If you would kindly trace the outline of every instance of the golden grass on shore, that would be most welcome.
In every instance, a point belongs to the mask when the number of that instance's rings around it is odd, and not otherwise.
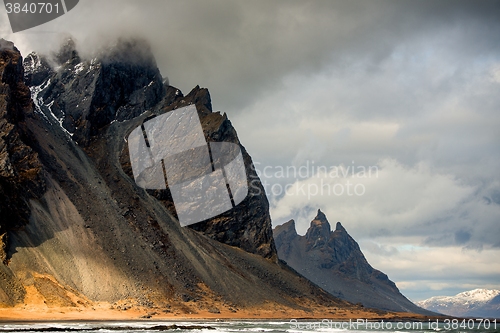
[[[201,310],[189,313],[169,312],[164,312],[158,309],[135,307],[125,310],[114,309],[110,303],[95,303],[89,307],[50,307],[22,305],[10,308],[0,308],[0,321],[53,321],[68,320],[73,321],[110,320],[207,320],[226,319],[230,320],[247,319],[278,319],[282,320],[297,319],[331,319],[340,321],[361,319],[374,320],[402,320],[427,321],[430,317],[407,313],[384,312],[368,309],[360,310],[319,308],[307,311],[303,310],[291,309],[252,308],[239,310],[235,312],[223,309],[218,313],[214,313],[207,310]]]

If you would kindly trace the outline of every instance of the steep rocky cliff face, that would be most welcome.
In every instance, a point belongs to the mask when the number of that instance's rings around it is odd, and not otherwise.
[[[355,303],[360,303],[367,307],[396,311],[430,314],[431,313],[415,305],[403,296],[393,282],[389,279],[387,275],[373,268],[367,261],[356,242],[338,221],[333,232],[324,213],[319,210],[317,215],[311,223],[306,235],[302,236],[298,235],[295,228],[295,222],[292,220],[275,228],[274,235],[279,257],[300,273],[333,295]]]
[[[2,52],[0,56],[0,217],[0,260],[4,262],[8,260],[6,250],[8,246],[8,231],[19,229],[27,223],[30,215],[29,199],[40,198],[45,189],[45,184],[41,174],[41,164],[36,153],[31,147],[31,134],[26,127],[26,117],[33,117],[33,105],[31,101],[30,91],[23,81],[23,73],[22,60],[17,49],[10,43],[0,38],[0,48]]]
[[[249,182],[249,193],[244,201],[231,210],[216,217],[190,226],[195,230],[200,231],[214,239],[227,244],[239,247],[249,252],[259,254],[267,258],[276,258],[276,250],[272,233],[272,228],[268,201],[263,187],[252,163],[251,157],[240,143],[236,131],[225,114],[222,115],[218,112],[212,112],[211,99],[207,89],[201,89],[197,85],[185,98],[180,91],[173,87],[167,87],[167,96],[163,102],[162,113],[190,104],[196,105],[205,137],[208,142],[230,142],[240,145],[247,175]],[[173,205],[167,190],[164,196],[166,205],[172,209]],[[158,193],[158,197],[162,197],[162,193]],[[176,96],[170,100],[171,95]]]
[[[201,124],[207,141],[240,143],[235,130],[226,116],[212,110],[211,99],[208,90],[196,87],[186,96],[177,88],[164,84],[148,45],[141,41],[120,41],[112,48],[102,53],[100,58],[85,61],[80,58],[73,42],[69,39],[55,56],[58,67],[57,71],[51,69],[46,59],[34,53],[28,55],[25,64],[26,69],[25,78],[26,83],[31,85],[34,100],[42,115],[46,117],[49,122],[56,123],[78,144],[91,150],[92,140],[96,140],[104,127],[116,121],[121,122],[140,117],[143,121],[147,110],[150,117],[192,104],[196,105]],[[241,147],[248,177],[252,185],[252,194],[234,209],[217,217],[192,226],[193,229],[201,231],[217,240],[269,258],[276,257],[267,198],[252,165],[252,160],[242,145]],[[161,191],[149,191],[167,206],[175,216],[175,211],[169,190]],[[132,173],[130,168],[128,146],[121,153],[121,162],[131,178]]]
[[[74,141],[83,146],[89,145],[91,138],[98,134],[99,130],[113,121],[121,121],[136,117],[146,110],[158,104],[164,95],[165,89],[162,82],[162,78],[147,44],[140,41],[122,41],[102,55],[101,58],[84,61],[80,58],[72,40],[68,40],[54,58],[58,70],[51,69],[46,58],[35,53],[29,54],[24,62],[26,83],[32,87],[34,101],[46,116],[60,123],[62,128],[72,137]]]
[[[180,313],[192,313],[216,305],[221,311],[246,307],[275,307],[310,310],[315,307],[356,308],[324,292],[277,260],[266,199],[263,191],[250,196],[232,211],[188,228],[182,228],[176,218],[168,190],[158,191],[145,190],[137,186],[131,174],[126,140],[131,131],[142,124],[145,119],[191,103],[196,105],[207,140],[239,143],[236,133],[227,117],[211,110],[210,96],[207,90],[197,87],[185,96],[178,89],[164,84],[150,53],[141,41],[123,42],[92,60],[81,60],[71,42],[65,45],[56,57],[57,64],[52,68],[49,60],[34,53],[26,57],[23,83],[22,57],[13,46],[1,41],[0,69],[2,83],[0,87],[0,201],[2,234],[7,234],[8,242],[2,241],[2,250],[8,260],[0,264],[0,306],[85,307],[97,302],[110,302],[116,308],[139,306]],[[251,158],[242,147],[248,178],[262,189],[256,175],[250,172]]]

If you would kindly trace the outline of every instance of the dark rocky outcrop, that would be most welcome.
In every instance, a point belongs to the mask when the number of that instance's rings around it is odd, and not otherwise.
[[[27,86],[39,86],[49,77],[55,73],[45,57],[42,57],[35,53],[31,53],[24,59],[23,64],[26,69],[24,72],[24,81]]]
[[[274,229],[274,236],[279,258],[285,261],[294,269],[333,295],[355,303],[360,303],[367,307],[386,310],[430,314],[430,312],[416,306],[401,294],[395,284],[389,279],[387,275],[375,269],[368,263],[356,241],[350,236],[340,222],[337,222],[335,230],[333,232],[324,213],[318,210],[317,216],[312,220],[305,236],[298,235],[295,228],[295,222],[292,220]]]
[[[5,262],[8,258],[6,251],[8,244],[7,232],[24,226],[28,222],[31,211],[29,205],[29,199],[40,198],[45,189],[45,183],[41,175],[42,167],[37,154],[31,147],[31,134],[26,127],[26,117],[33,117],[33,105],[31,101],[30,91],[23,81],[23,73],[22,58],[18,50],[10,43],[0,38],[0,217],[0,259]]]
[[[52,120],[59,122],[67,132],[71,134],[74,140],[82,146],[87,146],[93,136],[97,135],[100,129],[116,120],[121,121],[134,118],[155,105],[162,99],[165,91],[162,78],[149,48],[144,42],[122,40],[102,55],[101,58],[82,61],[72,40],[68,40],[54,57],[58,70],[50,70],[47,58],[33,53],[27,56],[25,63],[26,72],[25,79],[27,84],[35,88],[33,98],[45,114]]]
[[[205,137],[208,142],[230,142],[240,145],[249,181],[249,194],[244,201],[231,210],[206,221],[192,225],[192,229],[200,231],[214,239],[230,245],[239,247],[251,253],[257,253],[267,258],[276,258],[276,251],[272,234],[272,228],[268,201],[261,183],[257,175],[250,156],[240,143],[236,131],[225,114],[221,115],[220,112],[212,112],[211,98],[207,89],[196,87],[184,97],[178,89],[170,86],[167,90],[167,96],[163,102],[162,113],[190,104],[196,105]],[[174,213],[173,204],[168,194],[164,195],[159,194],[158,198],[165,198],[164,202]]]

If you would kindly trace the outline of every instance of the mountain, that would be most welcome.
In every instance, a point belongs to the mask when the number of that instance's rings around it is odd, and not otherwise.
[[[196,87],[186,95],[163,80],[147,44],[139,40],[122,40],[93,59],[81,59],[71,39],[64,44],[60,52],[50,57],[31,53],[24,60],[12,43],[0,39],[0,215],[0,308],[38,309],[42,311],[64,307],[88,309],[102,303],[118,311],[134,308],[185,314],[206,311],[231,313],[246,309],[311,312],[360,311],[359,307],[329,295],[277,259],[267,200],[249,155],[239,141],[235,130],[226,115],[212,111],[210,94],[207,89]],[[238,207],[209,220],[184,228],[179,225],[169,190],[146,190],[137,186],[133,178],[126,139],[132,130],[153,117],[191,104],[196,107],[206,140],[237,143],[241,149],[246,170],[253,192]]]
[[[147,43],[140,40],[121,40],[113,47],[101,53],[99,58],[83,61],[80,58],[72,40],[68,40],[55,56],[57,71],[50,69],[47,60],[34,53],[27,55],[25,62],[25,81],[31,88],[34,102],[41,115],[71,137],[74,142],[85,148],[96,145],[90,141],[95,140],[103,128],[134,119],[137,124],[152,115],[163,113],[191,104],[196,105],[204,133],[208,141],[239,143],[236,132],[226,115],[222,115],[218,112],[212,112],[211,99],[208,90],[197,86],[186,96],[177,88],[165,84]],[[241,146],[247,174],[252,183],[252,194],[235,209],[216,218],[197,224],[191,227],[225,243],[241,247],[250,252],[259,254],[267,258],[276,256],[267,198],[246,150]],[[175,215],[171,196],[168,190],[151,193],[170,208],[171,213]],[[123,168],[132,176],[129,160],[128,149],[122,149],[120,159]]]
[[[298,272],[334,296],[341,298],[354,303],[360,303],[366,307],[386,310],[427,314],[432,313],[415,305],[402,295],[394,283],[389,279],[387,275],[373,268],[366,260],[357,243],[347,232],[340,222],[337,222],[335,230],[333,232],[324,213],[318,210],[317,216],[312,220],[309,228],[304,236],[297,235],[294,219],[274,229],[274,236],[279,257]]]
[[[416,303],[420,306],[426,309],[443,314],[461,317],[499,318],[500,318],[500,290],[474,289],[474,290],[462,292],[454,296],[436,296]]]

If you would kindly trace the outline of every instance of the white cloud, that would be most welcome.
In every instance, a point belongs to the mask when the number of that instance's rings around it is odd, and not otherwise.
[[[416,247],[400,244],[394,247],[398,250],[398,255],[388,256],[382,253],[376,253],[369,251],[365,251],[365,255],[372,265],[388,274],[390,278],[397,282],[397,286],[407,296],[416,301],[437,295],[453,295],[464,290],[469,290],[477,288],[483,288],[500,289],[500,283],[497,278],[500,274],[500,266],[492,264],[500,254],[500,249],[491,249],[480,251],[467,250],[456,247],[441,248],[429,247]],[[361,242],[361,247],[364,251],[366,242]]]
[[[449,219],[466,200],[470,200],[475,188],[463,184],[451,175],[435,173],[429,165],[422,163],[410,168],[392,159],[384,159],[370,169],[366,166],[352,165],[345,165],[343,170],[348,171],[347,177],[330,171],[318,173],[307,179],[295,181],[288,190],[288,194],[277,200],[271,211],[274,223],[283,222],[291,217],[303,207],[317,207],[322,209],[330,218],[344,222],[359,238],[378,234],[383,230],[396,235],[420,228],[424,224],[433,222],[440,219]],[[297,229],[303,233],[308,227],[310,219],[297,221]],[[275,194],[278,194],[279,187],[275,186]],[[353,169],[357,172],[352,174]]]
[[[492,66],[491,71],[491,80],[496,83],[500,83],[500,64],[496,64]]]

